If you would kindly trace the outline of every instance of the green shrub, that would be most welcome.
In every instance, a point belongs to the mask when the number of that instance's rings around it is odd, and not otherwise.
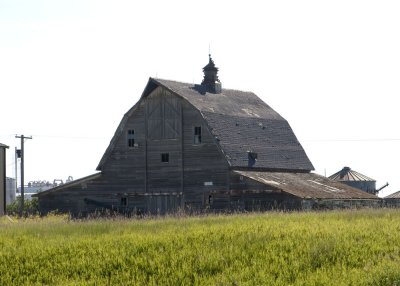
[[[33,198],[30,200],[24,200],[23,216],[35,215],[39,215],[38,204],[38,200],[37,198]],[[21,200],[19,196],[15,201],[10,204],[6,206],[7,214],[12,215],[18,215],[20,210]]]

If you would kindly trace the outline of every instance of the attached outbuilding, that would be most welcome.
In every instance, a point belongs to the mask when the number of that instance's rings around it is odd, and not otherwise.
[[[6,149],[9,147],[5,145],[0,143],[0,216],[4,215],[6,212]]]
[[[389,207],[393,207],[397,208],[400,207],[400,191],[395,192],[385,197],[384,198],[385,206]]]
[[[98,173],[37,194],[40,209],[44,213],[54,210],[83,214],[101,209],[107,209],[128,212],[162,214],[180,210],[191,211],[240,209],[244,210],[291,209],[316,208],[323,205],[330,207],[334,205],[375,205],[381,201],[376,196],[311,173],[313,166],[287,121],[252,92],[224,89],[218,77],[218,70],[210,56],[208,64],[203,68],[205,78],[201,84],[193,84],[154,78],[150,78],[138,102],[125,114],[97,168]]]
[[[382,200],[377,197],[341,183],[333,181],[323,176],[313,173],[275,172],[251,171],[233,171],[239,175],[239,180],[234,181],[239,184],[232,184],[232,193],[242,195],[249,191],[257,192],[257,190],[263,190],[271,194],[271,197],[276,196],[273,201],[273,207],[261,207],[261,209],[271,209],[275,207],[278,209],[295,209],[299,210],[320,209],[328,209],[360,207],[377,207],[381,206]],[[246,201],[246,196],[241,196],[238,201]],[[249,206],[255,203],[251,201]],[[249,207],[244,208],[249,210]]]

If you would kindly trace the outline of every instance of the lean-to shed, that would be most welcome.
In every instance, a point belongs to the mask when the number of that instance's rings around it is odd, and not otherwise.
[[[388,207],[400,207],[400,191],[395,192],[385,197],[384,198],[385,205]]]

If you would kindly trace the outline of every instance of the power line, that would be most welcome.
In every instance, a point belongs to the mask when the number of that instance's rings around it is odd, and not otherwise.
[[[304,142],[391,142],[400,141],[400,138],[361,138],[359,139],[307,139],[301,140]]]
[[[109,137],[99,137],[81,136],[74,136],[56,135],[42,135],[34,134],[35,137],[43,138],[58,139],[67,139],[84,140],[102,140],[109,139]]]
[[[44,139],[42,138],[51,139],[59,139],[78,140],[108,140],[111,138],[109,137],[102,137],[82,136],[77,136],[57,135],[46,135],[34,134],[31,136],[35,136],[36,140],[37,138]],[[0,138],[7,138],[16,136],[16,134],[7,135],[3,134],[5,135],[0,135]]]
[[[400,138],[340,138],[336,139],[332,138],[325,139],[321,139],[315,138],[317,139],[304,139],[300,141],[303,142],[393,142],[400,141]],[[111,137],[102,137],[82,136],[78,136],[56,135],[47,135],[33,134],[33,136],[41,138],[58,139],[62,139],[85,140],[107,140]],[[5,137],[11,137],[16,135],[14,134],[3,134],[5,135],[0,135],[0,138]]]
[[[14,134],[0,134],[0,138],[8,138],[13,137],[16,135]]]

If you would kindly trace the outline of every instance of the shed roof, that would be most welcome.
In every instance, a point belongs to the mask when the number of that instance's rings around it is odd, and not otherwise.
[[[229,89],[224,89],[218,94],[208,92],[206,86],[167,80],[150,78],[141,98],[143,98],[150,94],[157,86],[161,86],[175,94],[185,99],[197,109],[198,109],[209,126],[212,134],[219,143],[231,167],[248,167],[248,151],[258,153],[256,164],[252,167],[270,169],[293,170],[310,171],[314,169],[312,164],[288,123],[285,119],[253,93],[249,92]]]
[[[1,143],[0,144],[0,148],[4,148],[5,149],[10,147]]]
[[[298,173],[276,172],[266,172],[244,171],[234,171],[239,174],[266,185],[274,189],[277,189],[301,198],[308,199],[374,199],[379,200],[378,197],[360,190],[322,176],[312,173]]]
[[[400,191],[398,191],[396,192],[391,194],[383,198],[386,199],[400,199]]]
[[[343,169],[336,173],[328,177],[331,179],[337,181],[369,181],[374,182],[375,180],[364,175],[360,173],[355,171],[348,167],[344,167]]]
[[[99,172],[85,177],[80,178],[64,184],[59,185],[53,188],[40,192],[36,194],[32,195],[32,197],[40,197],[44,195],[47,195],[54,192],[60,191],[64,189],[68,188],[81,184],[83,184],[101,177],[102,174]]]

